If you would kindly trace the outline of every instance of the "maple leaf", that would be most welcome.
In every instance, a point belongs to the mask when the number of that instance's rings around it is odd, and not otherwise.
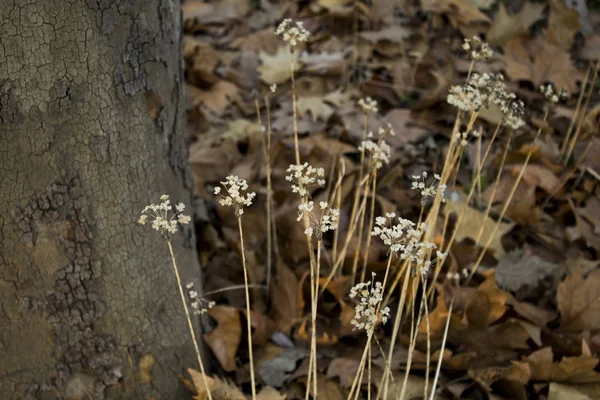
[[[323,120],[327,120],[333,113],[333,109],[329,105],[325,103],[323,96],[306,96],[304,97],[299,97],[297,101],[297,106],[298,114],[301,118],[307,113],[311,114],[313,121],[315,121],[319,119]]]
[[[543,18],[543,11],[546,6],[542,4],[526,2],[520,11],[513,15],[508,14],[503,3],[500,3],[495,19],[486,36],[486,41],[492,45],[497,46],[502,46],[508,41],[522,35],[526,34],[534,23]]]
[[[564,50],[567,50],[571,48],[576,33],[580,30],[581,26],[578,12],[574,9],[568,7],[563,0],[551,0],[550,3],[551,9],[547,28],[545,31],[545,38],[551,43]]]
[[[223,115],[229,105],[233,102],[239,101],[239,88],[230,82],[222,80],[218,82],[208,90],[203,90],[191,85],[185,84],[186,96],[191,99],[191,104],[203,104],[217,115]]]
[[[288,46],[281,46],[274,56],[262,51],[259,54],[261,64],[258,69],[262,81],[270,85],[283,83],[291,78],[291,69],[290,65],[293,56],[295,60],[294,67],[294,71],[300,70],[300,66],[297,61],[298,59],[298,50],[291,54]]]
[[[574,65],[568,53],[561,49],[551,44],[543,38],[539,37],[533,39],[514,39],[507,42],[504,49],[505,53],[503,58],[506,63],[506,72],[509,77],[514,80],[526,80],[530,81],[537,87],[548,82],[554,83],[557,87],[566,89],[570,93],[575,93],[578,89],[577,82],[581,79],[581,75]]]
[[[535,381],[548,381],[578,383],[585,383],[600,382],[600,374],[594,370],[599,361],[598,359],[590,355],[582,355],[578,357],[563,357],[561,361],[557,363],[553,362],[553,353],[551,347],[545,347],[535,352],[525,359],[528,362],[531,369],[531,379]]]
[[[566,330],[575,331],[600,329],[600,270],[593,271],[586,279],[581,268],[577,268],[572,275],[570,275],[558,286],[557,297],[558,307],[561,313],[561,327]]]

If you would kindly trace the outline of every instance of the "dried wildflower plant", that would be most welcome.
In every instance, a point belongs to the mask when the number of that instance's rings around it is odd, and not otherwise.
[[[493,51],[489,45],[477,36],[473,36],[472,38],[465,38],[463,43],[462,48],[472,60],[487,60],[493,56]]]
[[[299,21],[295,22],[291,19],[284,19],[277,28],[275,32],[276,35],[281,37],[284,41],[288,42],[290,46],[292,51],[293,51],[298,42],[306,42],[310,34],[309,31],[304,28],[303,22]]]
[[[421,240],[428,227],[424,224],[417,225],[408,219],[398,218],[398,224],[392,225],[393,221],[396,217],[396,213],[387,213],[385,217],[380,216],[376,218],[376,225],[371,233],[372,236],[377,236],[389,247],[389,251],[395,256],[403,260],[409,261],[413,269],[418,271],[422,274],[427,275],[434,260],[429,259],[429,254],[437,249],[434,243]],[[442,258],[446,255],[438,251],[436,252],[437,258]]]
[[[321,240],[324,233],[328,231],[337,229],[339,216],[339,210],[330,206],[327,202],[321,201],[319,204],[320,213],[318,217],[314,211],[314,201],[309,201],[298,205],[298,216],[297,220],[299,221],[303,219],[305,215],[308,216],[309,224],[304,233],[310,237],[315,236],[317,240]]]
[[[349,298],[358,298],[358,303],[355,307],[355,315],[351,322],[353,326],[353,330],[359,330],[364,329],[369,337],[371,337],[378,322],[385,324],[390,317],[390,311],[389,307],[380,308],[380,304],[383,300],[383,287],[381,282],[373,282],[376,274],[372,272],[372,277],[371,281],[360,283],[351,288]]]
[[[326,182],[324,178],[325,172],[323,168],[316,168],[311,166],[306,162],[301,165],[290,165],[286,172],[290,173],[285,178],[287,181],[292,182],[292,192],[297,193],[302,197],[308,196],[313,188],[324,186]]]
[[[214,190],[214,194],[221,196],[219,203],[223,206],[233,207],[235,210],[235,214],[239,219],[243,214],[243,207],[251,205],[253,200],[256,196],[256,192],[247,193],[248,187],[247,181],[236,176],[228,176],[225,181],[220,182],[225,190],[225,194],[222,193],[221,187],[217,186]]]
[[[466,84],[452,86],[449,90],[449,94],[447,98],[448,103],[455,106],[463,111],[474,113],[478,113],[484,109],[489,109],[495,106],[501,109],[504,124],[513,129],[517,129],[524,125],[523,117],[524,111],[524,106],[522,102],[516,98],[515,94],[508,91],[502,74],[473,73],[469,80]]]
[[[563,88],[557,91],[554,85],[550,84],[540,86],[540,91],[550,102],[555,103],[566,100],[568,97],[568,92]]]
[[[190,282],[185,286],[188,291],[188,296],[190,300],[190,305],[193,311],[193,315],[201,315],[205,313],[210,309],[214,307],[216,303],[213,301],[209,301],[201,297],[196,290],[194,290],[194,282]]]
[[[362,141],[357,150],[363,151],[367,156],[368,164],[371,169],[380,169],[385,164],[389,164],[391,155],[391,148],[384,139],[387,136],[394,136],[395,134],[390,125],[387,129],[379,128],[378,135],[378,140],[376,141],[369,139]],[[374,136],[373,132],[369,132],[367,136],[369,138],[373,138]]]
[[[157,230],[164,238],[168,238],[170,234],[177,232],[178,223],[183,224],[187,224],[191,221],[191,217],[182,213],[186,206],[182,203],[175,205],[175,211],[172,212],[173,208],[168,195],[165,194],[160,197],[161,203],[159,204],[150,204],[144,208],[138,222],[143,225],[150,223],[153,229]]]
[[[359,100],[358,103],[365,113],[370,113],[368,112],[377,113],[378,111],[378,102],[370,97],[367,97]]]
[[[185,312],[188,327],[202,375],[204,385],[208,388],[208,383],[198,344],[187,305],[179,272],[170,238],[170,234],[177,232],[177,223],[187,224],[191,221],[191,217],[183,214],[185,207],[184,203],[175,204],[175,212],[172,211],[173,207],[170,202],[169,196],[165,194],[160,197],[162,203],[158,204],[151,204],[144,208],[138,222],[144,226],[147,222],[151,224],[153,229],[157,230],[167,242],[172,262],[173,269],[175,274],[182,304]],[[207,390],[208,399],[212,400],[211,392]],[[194,286],[187,285],[188,290]],[[192,301],[192,308],[195,309]]]
[[[429,199],[434,198],[437,194],[439,192],[442,202],[445,202],[445,191],[448,185],[440,183],[441,179],[440,175],[434,173],[434,179],[428,186],[425,182],[428,176],[427,172],[423,171],[422,176],[412,176],[413,180],[411,189],[419,191],[421,195],[421,205],[425,206],[429,200]]]

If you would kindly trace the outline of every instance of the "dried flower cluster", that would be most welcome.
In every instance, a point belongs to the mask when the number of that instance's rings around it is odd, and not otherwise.
[[[560,91],[556,91],[556,89],[553,85],[549,84],[544,86],[544,85],[540,86],[540,91],[547,99],[553,103],[557,103],[560,100],[564,100],[568,97],[568,93],[563,87]]]
[[[423,172],[421,176],[413,176],[414,182],[413,180],[411,189],[420,191],[421,195],[421,204],[424,206],[430,198],[434,198],[439,191],[440,197],[442,202],[445,202],[445,191],[448,186],[444,184],[440,184],[441,177],[437,174],[434,174],[434,179],[428,187],[425,182],[428,176],[427,172]]]
[[[324,232],[337,229],[339,216],[339,210],[330,206],[327,202],[322,201],[319,203],[320,213],[318,217],[314,212],[314,201],[298,204],[298,216],[297,220],[299,221],[303,219],[305,215],[308,216],[309,221],[309,225],[305,230],[305,234],[312,237],[314,233],[317,240],[321,240]]]
[[[498,106],[503,114],[503,122],[515,130],[524,124],[522,120],[524,109],[523,103],[517,99],[515,94],[509,92],[504,82],[503,74],[473,73],[467,84],[451,86],[447,99],[448,103],[455,106],[464,111],[473,112],[478,112],[482,109],[494,106]]]
[[[352,298],[358,297],[358,303],[355,307],[355,315],[351,322],[354,327],[353,330],[364,329],[369,337],[373,334],[375,327],[380,319],[384,325],[390,317],[390,310],[388,306],[377,312],[379,305],[383,299],[383,288],[381,282],[372,283],[376,274],[373,272],[371,281],[358,284],[351,288],[349,297]]]
[[[291,173],[285,177],[286,181],[292,182],[292,192],[298,194],[303,197],[309,195],[312,188],[319,186],[323,186],[326,184],[324,177],[325,172],[323,168],[316,168],[311,166],[306,162],[301,165],[290,165],[286,172]]]
[[[358,103],[365,113],[371,112],[376,113],[378,112],[378,102],[370,97],[367,97],[359,100]]]
[[[427,226],[423,223],[418,226],[413,222],[402,218],[398,218],[398,224],[392,226],[391,224],[396,215],[395,213],[387,213],[385,217],[376,217],[376,225],[371,233],[372,236],[379,236],[385,245],[389,246],[391,252],[403,260],[409,260],[413,268],[418,268],[422,274],[428,274],[431,265],[433,261],[429,259],[429,254],[437,248],[432,242],[422,242],[421,238],[427,230]],[[439,258],[446,256],[437,250],[436,254]]]
[[[477,36],[473,36],[471,39],[465,38],[461,48],[468,54],[468,56],[474,60],[484,60],[488,59],[493,56],[493,51],[490,47],[489,44],[483,41]]]
[[[359,151],[364,151],[367,156],[369,166],[374,169],[378,169],[382,167],[384,163],[389,165],[391,154],[391,148],[384,140],[385,137],[389,135],[394,136],[395,133],[390,124],[387,129],[379,128],[378,133],[378,140],[376,141],[369,139],[361,142],[358,148]],[[374,134],[370,131],[366,136],[373,139]]]
[[[200,315],[206,313],[210,309],[212,309],[215,305],[215,301],[208,301],[198,296],[198,293],[194,289],[194,282],[190,282],[185,286],[188,290],[188,295],[191,301],[190,305],[191,305],[194,315]]]
[[[308,39],[310,33],[303,27],[303,22],[299,21],[295,22],[290,19],[284,19],[278,27],[274,33],[282,38],[282,39],[290,44],[290,46],[295,47],[298,42],[306,42]]]
[[[236,216],[240,218],[243,213],[243,207],[252,205],[252,200],[256,197],[256,192],[246,193],[248,186],[247,181],[236,176],[228,176],[224,182],[220,182],[227,194],[221,194],[221,187],[217,186],[214,190],[214,195],[219,195],[222,197],[219,201],[222,206],[229,206],[234,207]]]
[[[159,204],[151,204],[143,209],[142,214],[137,222],[144,225],[148,222],[150,222],[153,229],[157,230],[166,238],[168,238],[168,234],[177,232],[177,223],[187,224],[191,221],[191,217],[182,213],[186,206],[182,203],[175,205],[175,212],[171,215],[169,215],[172,208],[168,195],[164,194],[159,199],[163,202]]]

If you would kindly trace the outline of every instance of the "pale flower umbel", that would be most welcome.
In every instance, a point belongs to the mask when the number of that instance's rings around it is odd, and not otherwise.
[[[194,284],[192,281],[185,285],[188,290],[188,295],[190,299],[190,305],[193,311],[193,315],[201,315],[205,313],[210,309],[212,309],[215,305],[215,301],[209,301],[199,296],[198,293],[194,289]]]
[[[540,91],[547,99],[553,103],[557,103],[560,100],[564,100],[569,97],[567,91],[563,88],[558,91],[556,89],[552,84],[548,84],[540,86]]]
[[[296,46],[298,42],[306,42],[310,33],[303,27],[303,22],[299,21],[295,22],[290,19],[284,19],[278,27],[275,32],[276,35],[281,37],[285,41],[289,43],[292,48]]]
[[[315,236],[318,240],[322,240],[323,233],[328,231],[337,229],[339,216],[339,210],[335,208],[330,207],[328,203],[323,201],[319,202],[320,214],[318,217],[314,211],[314,201],[309,201],[305,203],[304,202],[298,205],[298,221],[302,220],[304,216],[308,216],[309,226],[306,228],[304,233],[310,237]]]
[[[389,246],[390,251],[401,259],[410,261],[412,269],[418,269],[420,273],[424,275],[428,274],[433,261],[430,258],[430,253],[436,249],[435,243],[427,242],[422,242],[421,238],[427,230],[427,226],[423,224],[417,226],[414,222],[399,217],[397,225],[392,225],[393,220],[397,217],[395,213],[387,213],[385,218],[381,216],[376,218],[376,225],[371,233],[372,236],[379,236],[385,245]],[[438,251],[436,252],[437,258],[442,258],[446,255]]]
[[[243,207],[252,205],[252,200],[256,197],[256,192],[246,193],[248,186],[247,181],[234,175],[226,177],[226,181],[220,182],[226,193],[223,194],[219,186],[215,187],[214,194],[222,196],[219,202],[222,206],[234,207],[236,216],[240,218],[243,214]]]
[[[160,232],[163,237],[168,238],[168,234],[177,232],[177,223],[187,224],[191,221],[191,217],[182,213],[186,206],[182,203],[175,205],[175,212],[172,212],[173,208],[168,195],[164,194],[159,199],[163,202],[159,204],[150,204],[144,208],[138,222],[143,225],[147,223],[151,223],[152,228]]]
[[[440,184],[441,178],[439,174],[434,174],[434,180],[428,185],[424,182],[427,178],[428,174],[424,171],[421,176],[413,176],[414,182],[413,180],[411,189],[414,190],[420,191],[421,195],[421,203],[423,206],[428,203],[429,198],[434,198],[439,191],[442,202],[445,202],[445,191],[447,187],[445,184]]]
[[[488,59],[493,56],[493,51],[489,45],[489,44],[483,41],[477,36],[473,36],[471,39],[465,38],[461,48],[468,54],[468,56],[474,60],[484,60]]]
[[[380,138],[376,141],[369,139],[362,141],[358,149],[366,154],[368,158],[367,159],[369,166],[374,169],[379,169],[385,164],[389,164],[391,155],[391,148],[383,138],[389,135],[394,136],[395,134],[394,130],[389,125],[388,129],[379,128],[378,134]],[[371,138],[374,136],[372,132],[369,132],[367,137]]]
[[[364,283],[360,283],[351,288],[349,298],[357,298],[358,303],[355,307],[355,315],[351,322],[354,327],[353,330],[365,329],[368,336],[371,337],[377,324],[380,320],[384,325],[390,317],[390,310],[388,306],[378,311],[379,305],[383,299],[383,289],[381,281],[373,283],[376,274],[372,272],[372,280]]]
[[[285,177],[286,181],[292,182],[292,192],[297,193],[302,197],[310,195],[310,190],[319,186],[324,186],[326,182],[324,178],[325,172],[323,168],[318,168],[310,166],[306,161],[303,165],[290,165],[287,171],[290,174]]]
[[[365,113],[371,112],[376,113],[378,112],[378,102],[370,97],[367,97],[359,100],[358,103]]]

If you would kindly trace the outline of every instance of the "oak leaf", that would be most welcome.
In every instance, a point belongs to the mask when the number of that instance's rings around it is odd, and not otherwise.
[[[196,394],[193,398],[196,400],[207,400],[208,398],[208,390],[214,400],[246,400],[246,398],[240,390],[226,381],[222,380],[217,377],[203,376],[201,372],[195,370],[190,368],[188,371],[192,379],[193,384],[196,390]],[[207,386],[204,384],[206,379]]]
[[[596,372],[595,367],[600,363],[598,359],[589,355],[584,355],[577,357],[563,357],[560,362],[554,362],[552,348],[546,347],[535,352],[524,360],[528,362],[531,369],[531,379],[535,381],[547,381],[573,383],[589,383],[600,382],[600,373]]]

